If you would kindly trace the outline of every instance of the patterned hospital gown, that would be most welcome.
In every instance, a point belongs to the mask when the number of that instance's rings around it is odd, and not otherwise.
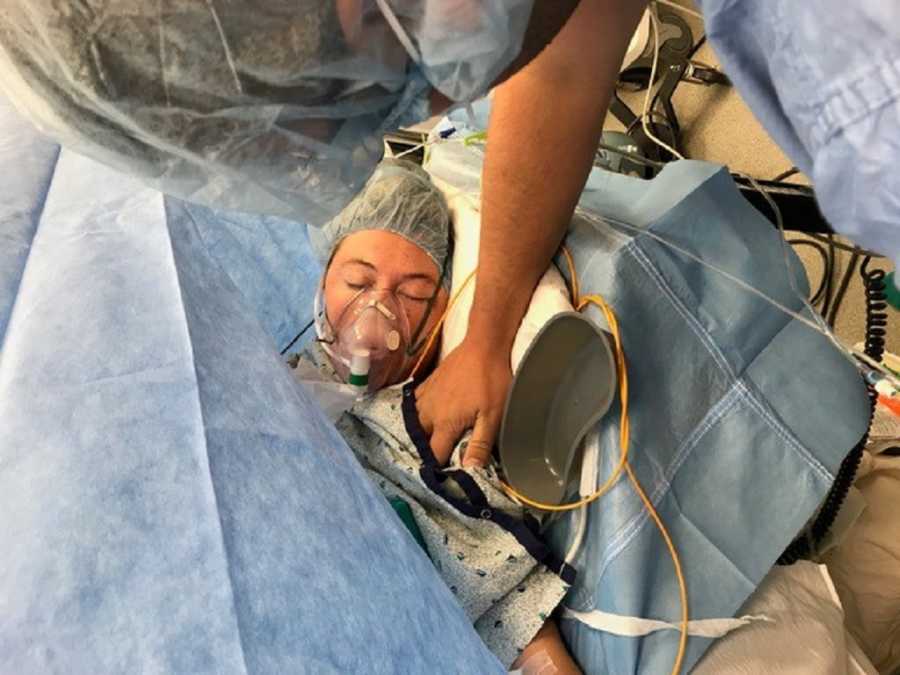
[[[537,561],[512,533],[486,517],[469,517],[432,490],[423,479],[423,462],[404,421],[403,408],[404,388],[396,385],[358,402],[336,422],[336,426],[374,482],[388,499],[398,497],[408,503],[423,537],[429,555],[438,572],[464,609],[484,642],[503,664],[510,665],[561,601],[570,586],[559,575]],[[501,491],[495,467],[465,469],[486,497],[490,509],[521,523],[525,512]],[[298,356],[313,364],[324,379],[334,379],[334,372],[318,345],[314,345]],[[452,498],[465,499],[464,490],[452,480],[446,480],[443,487]],[[461,446],[454,451],[448,469],[460,469]]]

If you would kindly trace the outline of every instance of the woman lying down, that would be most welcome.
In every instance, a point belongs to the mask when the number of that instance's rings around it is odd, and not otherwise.
[[[318,341],[291,361],[296,370],[309,372],[312,365],[320,379],[354,383],[368,389],[337,422],[337,427],[386,498],[411,510],[415,525],[410,524],[437,570],[469,616],[482,639],[504,665],[527,672],[580,673],[567,652],[551,616],[568,589],[572,572],[545,547],[537,534],[536,522],[501,491],[495,467],[461,469],[465,443],[457,447],[445,468],[439,466],[417,421],[412,387],[407,382],[420,359],[417,379],[424,377],[437,352],[437,341],[427,344],[449,302],[450,215],[443,196],[420,167],[402,160],[384,160],[361,194],[324,230],[331,250],[316,305]]]

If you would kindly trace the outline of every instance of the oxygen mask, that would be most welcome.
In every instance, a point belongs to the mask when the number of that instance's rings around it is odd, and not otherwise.
[[[399,382],[406,378],[421,344],[414,349],[408,318],[401,302],[393,291],[369,289],[360,291],[343,309],[332,324],[323,308],[321,291],[316,301],[316,326],[320,341],[338,375],[343,381],[370,393]]]

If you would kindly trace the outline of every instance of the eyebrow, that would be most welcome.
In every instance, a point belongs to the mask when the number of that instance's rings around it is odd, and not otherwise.
[[[430,282],[436,286],[439,284],[433,276],[426,273],[411,273],[402,276],[402,281],[419,280],[424,280]],[[361,265],[373,271],[377,272],[376,266],[370,262],[360,258],[353,258],[344,262],[342,266],[353,264]]]
[[[425,273],[410,273],[412,274],[407,274],[402,277],[402,281],[415,280],[424,280],[432,283],[436,285],[438,284],[434,277]]]
[[[349,264],[357,264],[362,265],[374,271],[377,271],[377,268],[371,263],[365,260],[358,258],[354,258],[346,261],[342,264],[342,268],[343,267]]]

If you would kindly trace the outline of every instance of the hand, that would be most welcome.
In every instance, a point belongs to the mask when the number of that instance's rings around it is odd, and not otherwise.
[[[445,465],[457,443],[466,431],[473,428],[473,434],[463,459],[463,466],[485,466],[489,462],[492,449],[499,431],[505,404],[512,377],[509,364],[509,354],[504,350],[497,350],[466,338],[416,390],[417,409],[420,421],[430,440],[430,445],[439,464]]]

